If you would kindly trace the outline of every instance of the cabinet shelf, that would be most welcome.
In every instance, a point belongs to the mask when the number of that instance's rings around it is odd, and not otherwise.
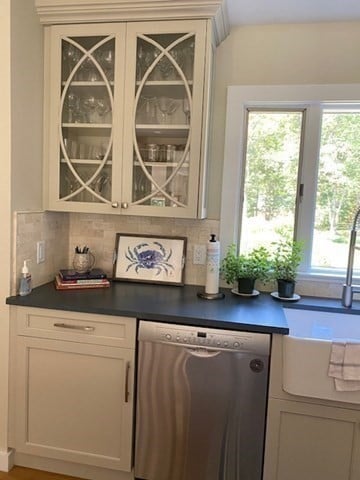
[[[159,136],[169,136],[167,137],[176,136],[187,136],[189,129],[189,125],[181,124],[174,125],[146,124],[136,124],[136,131],[139,135],[146,136],[150,136],[154,135]]]
[[[62,123],[62,127],[65,128],[76,128],[103,129],[110,129],[112,128],[112,124],[98,123]]]
[[[103,161],[104,160],[90,159],[84,159],[70,158],[70,163],[74,164],[85,165],[98,165],[102,163]],[[108,165],[112,165],[112,160],[107,160],[105,164],[106,166]],[[62,163],[67,163],[67,160],[63,158],[59,161]]]
[[[103,87],[107,85],[107,84],[105,81],[71,81],[71,87],[87,87],[98,86]],[[114,81],[109,81],[108,84],[109,84],[112,86],[114,85]],[[63,81],[62,81],[62,86],[65,86],[67,82]]]
[[[166,167],[167,168],[175,168],[178,166],[179,162],[144,162],[144,165],[148,167],[162,168]],[[189,168],[189,163],[185,163],[180,167],[183,168]],[[140,162],[136,161],[134,163],[135,166],[140,166]]]
[[[146,86],[183,86],[184,82],[181,80],[149,80],[151,81],[147,81],[143,84]],[[187,81],[188,85],[192,85],[194,81],[190,80]],[[138,87],[141,83],[141,81],[137,81],[136,84]]]

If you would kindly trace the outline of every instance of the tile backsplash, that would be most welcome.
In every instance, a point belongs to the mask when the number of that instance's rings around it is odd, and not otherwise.
[[[37,212],[14,212],[14,224],[13,266],[13,275],[11,285],[11,290],[12,294],[17,293],[19,280],[24,259],[28,261],[29,269],[32,275],[33,286],[37,286],[50,281],[54,278],[54,274],[62,265],[67,264],[68,258],[69,216],[65,213],[36,211]],[[37,264],[36,258],[37,250],[36,243],[41,240],[45,242],[45,262]]]
[[[116,233],[150,234],[156,236],[179,236],[187,238],[187,247],[185,269],[185,284],[205,285],[205,265],[192,265],[194,244],[204,244],[209,240],[211,232],[218,235],[219,227],[219,220],[201,220],[173,219],[153,217],[140,217],[67,213],[49,212],[16,212],[15,217],[15,236],[16,240],[13,272],[12,293],[15,293],[23,262],[26,258],[30,260],[29,266],[33,277],[33,287],[52,280],[59,268],[71,268],[74,251],[77,245],[87,245],[96,257],[96,266],[103,268],[110,277],[112,275],[114,250]],[[41,264],[36,264],[36,242],[40,240],[44,240],[46,260]]]
[[[87,245],[96,257],[96,265],[104,269],[108,275],[112,275],[112,264],[116,233],[150,234],[156,236],[179,236],[187,238],[187,247],[185,269],[185,284],[204,285],[206,270],[205,265],[192,265],[193,249],[195,244],[206,244],[213,232],[218,236],[220,224],[219,220],[199,220],[150,217],[141,217],[48,212],[38,212],[16,212],[14,220],[14,236],[15,240],[13,262],[12,294],[16,294],[18,287],[18,281],[24,260],[30,260],[29,265],[33,280],[33,286],[37,286],[52,280],[56,272],[61,268],[71,268],[74,251],[77,245]],[[301,295],[319,296],[333,298],[340,298],[342,281],[298,280],[296,290]],[[36,264],[36,242],[41,240],[45,241],[45,251],[46,259],[44,263]],[[274,291],[274,285],[265,285],[261,290]]]
[[[209,240],[211,232],[218,235],[219,227],[219,221],[213,220],[201,220],[173,219],[153,217],[133,217],[127,216],[115,217],[110,215],[70,214],[69,225],[69,259],[71,259],[76,245],[87,245],[96,257],[96,265],[102,268],[111,276],[113,265],[112,264],[116,233],[150,234],[156,236],[179,236],[187,238],[187,247],[185,269],[185,284],[203,285],[205,280],[205,265],[192,265],[194,244],[204,244]]]

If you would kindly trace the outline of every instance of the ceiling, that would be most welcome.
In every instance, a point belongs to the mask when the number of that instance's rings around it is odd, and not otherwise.
[[[360,20],[360,0],[227,0],[230,23],[231,26],[243,25],[260,24],[297,23],[331,22],[352,21],[356,21]]]

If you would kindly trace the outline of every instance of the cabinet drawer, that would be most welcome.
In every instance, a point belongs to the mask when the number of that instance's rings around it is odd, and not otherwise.
[[[136,319],[128,317],[103,315],[34,308],[15,307],[11,309],[12,321],[16,323],[16,331],[17,335],[56,339],[78,342],[93,344],[116,346],[127,348],[135,348],[136,328]]]

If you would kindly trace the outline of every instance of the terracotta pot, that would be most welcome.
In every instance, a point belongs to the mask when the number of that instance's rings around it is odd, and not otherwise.
[[[294,294],[295,288],[295,281],[283,280],[284,279],[279,279],[277,280],[278,288],[278,293],[279,297],[286,298],[292,298]]]
[[[247,278],[239,278],[238,281],[238,292],[241,293],[248,294],[252,294],[254,289],[255,279]]]

